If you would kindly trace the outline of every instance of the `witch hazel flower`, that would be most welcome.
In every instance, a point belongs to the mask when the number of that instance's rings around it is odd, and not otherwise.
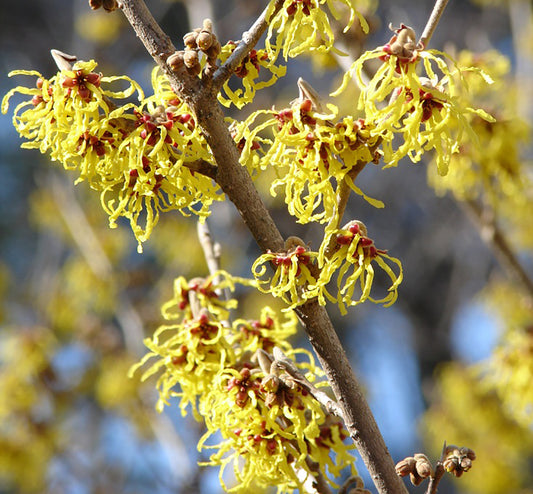
[[[270,353],[275,346],[287,350],[290,346],[288,338],[296,334],[298,325],[298,320],[296,314],[292,311],[286,311],[280,314],[268,306],[264,306],[261,310],[259,318],[251,320],[243,319],[238,319],[233,322],[232,326],[233,332],[230,340],[233,346],[238,349],[238,354],[243,355],[248,352],[253,354],[259,350],[263,350]]]
[[[269,251],[258,258],[252,266],[252,273],[257,282],[257,288],[264,293],[269,293],[276,297],[280,298],[288,304],[291,309],[307,301],[306,287],[316,283],[314,263],[319,253],[310,251],[300,238],[292,236],[285,241],[285,252],[273,252]],[[269,278],[265,278],[268,263],[274,267],[274,274]]]
[[[233,104],[240,109],[253,100],[257,91],[266,87],[272,86],[279,78],[284,76],[286,72],[286,67],[277,65],[271,60],[268,52],[264,49],[252,49],[250,52],[236,69],[234,74],[241,80],[243,86],[234,90],[230,86],[228,80],[224,83],[222,90],[218,95],[218,99],[220,103],[227,107]],[[221,63],[225,62],[237,47],[237,43],[233,41],[229,41],[226,45],[222,46],[219,56]],[[270,72],[270,76],[260,78],[260,74],[261,70]]]
[[[286,108],[258,111],[251,115],[239,129],[236,138],[244,139],[240,163],[257,173],[269,167],[274,169],[278,178],[272,181],[270,192],[274,196],[283,191],[289,213],[295,216],[300,223],[316,222],[327,223],[338,214],[337,201],[337,186],[345,181],[354,192],[376,207],[383,207],[381,201],[370,198],[350,179],[350,172],[361,162],[368,163],[376,160],[374,149],[379,138],[371,135],[371,129],[364,120],[351,117],[338,118],[338,109],[332,104],[322,105],[308,90],[306,81],[298,80],[301,95]],[[262,155],[254,150],[254,144],[260,147],[269,143],[262,136],[268,128],[273,134],[268,150]]]
[[[332,95],[339,95],[346,87],[353,76],[361,90],[357,108],[364,111],[365,122],[372,128],[372,135],[382,138],[382,156],[386,167],[396,166],[401,159],[407,156],[414,162],[418,162],[426,151],[435,150],[437,155],[436,162],[439,174],[446,175],[452,154],[459,152],[460,145],[466,138],[476,141],[476,136],[470,125],[468,115],[475,114],[488,121],[495,121],[485,110],[471,108],[464,105],[459,97],[466,83],[462,74],[476,69],[458,67],[453,61],[450,69],[447,55],[436,50],[426,50],[422,44],[416,42],[416,36],[413,29],[403,24],[395,30],[395,34],[387,44],[365,53],[354,63],[345,75],[342,84]],[[369,81],[363,77],[365,62],[378,59],[384,62]],[[485,77],[488,83],[491,78]]]
[[[309,287],[309,294],[317,296],[320,304],[325,305],[327,300],[337,303],[342,314],[346,314],[346,307],[357,305],[367,300],[389,306],[395,302],[398,294],[397,289],[403,278],[402,266],[399,260],[388,255],[387,251],[377,248],[367,234],[366,226],[361,221],[353,220],[340,229],[331,231],[325,238],[320,248],[318,260],[320,275],[315,286]],[[374,263],[385,272],[392,282],[385,296],[378,299],[371,296],[374,277]],[[337,294],[333,295],[328,291],[327,286],[336,277]]]
[[[265,43],[266,50],[271,60],[276,60],[280,53],[286,59],[309,51],[328,52],[333,49],[334,35],[327,12],[323,10],[325,4],[335,19],[341,19],[343,10],[347,9],[349,13],[349,19],[345,28],[345,32],[349,29],[357,17],[364,32],[368,33],[369,27],[364,17],[356,10],[356,0],[285,0],[282,7],[269,21],[269,26]],[[267,12],[267,19],[272,16],[274,9],[274,2],[270,2]]]
[[[87,147],[80,141],[87,140],[90,148],[94,148],[99,157],[113,155],[113,147],[101,142],[104,135],[110,145],[110,137],[117,138],[117,131],[109,125],[109,116],[114,108],[109,101],[129,98],[137,92],[139,100],[144,97],[142,90],[133,80],[126,76],[105,77],[96,71],[97,65],[95,61],[83,62],[53,49],[54,55],[63,61],[63,69],[49,79],[36,71],[17,70],[10,72],[9,77],[23,75],[36,77],[34,87],[19,86],[9,91],[2,100],[2,113],[8,112],[10,99],[16,94],[32,97],[18,104],[15,108],[13,118],[13,126],[26,141],[20,146],[27,149],[38,149],[42,153],[48,153],[53,160],[60,161],[66,169],[75,169],[80,167],[80,180],[93,177],[96,164],[92,155],[85,161]],[[128,87],[121,91],[113,91],[107,87],[116,81],[127,81]],[[70,62],[63,57],[69,57]]]
[[[275,349],[273,356],[264,352],[257,355],[259,366],[254,361],[226,369],[217,376],[210,391],[201,402],[201,411],[205,416],[207,431],[199,442],[199,448],[215,450],[206,464],[220,466],[220,482],[228,492],[249,492],[253,485],[264,487],[276,485],[280,493],[290,493],[297,489],[303,492],[305,483],[314,479],[317,473],[310,465],[315,463],[326,481],[331,485],[335,485],[332,477],[338,477],[343,469],[348,468],[355,474],[354,458],[348,451],[352,448],[344,443],[347,434],[339,419],[333,418],[311,394],[303,382],[313,382],[320,373],[309,353],[309,363],[292,362],[291,358],[302,351],[289,349],[286,354]],[[224,472],[231,465],[237,483],[230,487],[225,485]],[[277,359],[281,352],[283,363]]]
[[[234,364],[235,360],[234,352],[226,337],[227,330],[217,318],[209,313],[206,309],[202,309],[197,316],[187,318],[180,322],[160,326],[150,338],[145,339],[144,343],[150,351],[130,371],[130,375],[151,362],[140,378],[143,381],[154,375],[158,375],[156,386],[159,392],[159,397],[156,407],[161,412],[171,397],[178,397],[182,415],[186,415],[189,407],[198,420],[203,420],[198,411],[198,400],[210,389],[214,377],[225,368]]]

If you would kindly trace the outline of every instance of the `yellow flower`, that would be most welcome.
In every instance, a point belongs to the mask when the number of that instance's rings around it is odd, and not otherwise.
[[[290,237],[285,244],[286,252],[274,253],[270,251],[260,256],[254,263],[252,267],[252,272],[258,283],[257,288],[264,292],[280,298],[290,305],[289,310],[303,303],[308,299],[306,289],[308,285],[314,285],[316,281],[314,273],[315,270],[312,265],[317,257],[318,253],[310,251],[304,246],[302,241],[295,237]],[[273,264],[276,268],[273,276],[268,279],[263,279],[266,272],[268,263]],[[262,287],[262,285],[268,285],[267,289]]]
[[[240,66],[235,70],[235,75],[241,79],[243,87],[235,90],[231,89],[227,80],[223,86],[223,93],[218,93],[218,99],[224,106],[228,107],[233,103],[237,108],[241,108],[248,103],[252,101],[257,90],[273,85],[279,78],[284,76],[286,72],[286,66],[277,66],[271,61],[267,52],[263,49],[252,49]],[[219,56],[221,63],[225,62],[233,52],[237,45],[235,42],[231,41],[223,46]],[[271,74],[270,79],[258,81],[259,73],[261,68],[267,69]]]
[[[161,311],[164,318],[168,320],[175,319],[183,316],[190,318],[193,314],[193,309],[191,306],[191,292],[193,293],[199,307],[206,309],[220,320],[225,320],[229,319],[229,310],[237,308],[237,300],[233,299],[225,299],[223,291],[227,289],[233,292],[237,283],[247,286],[255,286],[254,280],[236,277],[223,270],[219,270],[206,278],[194,278],[188,281],[184,277],[180,276],[174,280],[174,297],[163,305]]]
[[[365,195],[350,178],[350,173],[360,161],[367,163],[374,160],[373,146],[377,143],[378,137],[371,137],[371,128],[364,121],[346,117],[336,122],[337,108],[328,104],[329,113],[318,111],[310,99],[295,100],[290,108],[279,110],[258,111],[249,117],[236,136],[244,140],[242,148],[241,163],[251,169],[251,173],[273,166],[278,177],[271,185],[271,195],[276,196],[278,188],[283,188],[288,211],[299,219],[300,224],[312,221],[329,222],[337,216],[337,185],[345,181],[352,190],[376,207],[383,207],[382,203]],[[267,152],[261,157],[255,150],[263,144],[269,144],[267,140],[258,142],[259,133],[268,128],[272,130],[274,137]],[[258,122],[261,116],[269,117],[263,122]]]
[[[2,111],[7,111],[10,98],[16,93],[32,96],[31,100],[23,102],[15,108],[13,123],[18,132],[28,140],[21,147],[35,148],[61,162],[66,169],[78,170],[79,175],[76,182],[87,180],[92,188],[100,191],[102,208],[109,214],[110,227],[115,227],[118,217],[127,217],[141,249],[141,243],[148,239],[161,211],[176,210],[185,215],[195,214],[203,218],[207,217],[211,202],[224,199],[218,187],[211,179],[188,168],[187,164],[198,160],[213,161],[210,151],[187,106],[173,93],[167,80],[156,68],[151,76],[155,95],[145,99],[140,87],[128,77],[105,77],[95,72],[96,62],[75,62],[71,70],[62,70],[48,81],[35,71],[16,71],[11,75],[24,74],[38,77],[35,88],[16,87],[3,98]],[[124,79],[130,84],[124,91],[110,91],[106,84]],[[130,98],[136,91],[141,102],[140,107],[130,102],[118,107],[114,100]]]
[[[75,63],[71,70],[63,70],[48,80],[36,71],[12,71],[9,76],[22,75],[36,76],[37,80],[34,89],[20,86],[10,90],[2,100],[2,112],[7,113],[10,98],[17,93],[33,97],[17,105],[14,111],[13,123],[18,133],[28,141],[22,144],[22,148],[37,148],[43,153],[49,153],[52,159],[61,161],[68,168],[75,168],[81,139],[88,131],[90,135],[98,133],[90,130],[111,112],[113,108],[109,99],[125,99],[137,92],[139,99],[143,97],[142,91],[136,83],[126,76],[116,77],[105,77],[95,71],[97,62],[80,62]],[[121,80],[126,80],[130,84],[124,91],[113,91],[106,88],[106,84]],[[104,142],[99,143],[93,142],[90,147],[97,154],[102,155],[110,147]],[[111,138],[110,133],[106,138]],[[102,131],[98,137],[102,137]]]
[[[201,410],[205,417],[208,430],[199,443],[199,448],[217,449],[206,464],[221,466],[220,475],[221,484],[230,492],[249,492],[253,485],[260,487],[276,486],[279,492],[293,492],[296,488],[303,492],[305,482],[313,478],[315,474],[306,459],[320,463],[318,468],[327,481],[334,486],[332,476],[339,476],[341,470],[349,466],[354,473],[354,459],[348,452],[350,448],[342,442],[348,436],[340,422],[330,417],[302,385],[290,380],[290,376],[267,375],[249,364],[239,369],[226,369],[217,376],[211,389],[201,404]],[[310,382],[314,381],[316,368],[311,361],[307,366],[297,363],[293,364]],[[228,465],[232,466],[238,484],[228,489],[223,478],[224,470]],[[206,444],[215,434],[223,436],[219,444]],[[293,350],[288,355],[295,355]]]
[[[310,51],[328,52],[333,48],[334,36],[327,13],[322,10],[325,3],[336,20],[341,18],[341,13],[337,8],[341,10],[348,7],[350,17],[345,30],[349,29],[357,16],[364,31],[368,32],[368,24],[361,14],[355,8],[355,0],[285,0],[282,7],[274,17],[270,19],[265,46],[270,59],[275,61],[281,51],[285,60],[289,57],[294,57],[302,53]],[[267,15],[267,20],[271,15],[275,5],[271,1]],[[272,44],[272,39],[275,35],[275,40]]]
[[[187,414],[187,407],[191,406],[194,415],[197,419],[202,420],[197,410],[197,399],[211,388],[213,379],[221,370],[234,363],[234,353],[225,336],[226,328],[219,322],[208,315],[207,311],[203,311],[196,318],[186,319],[182,323],[162,326],[157,329],[152,338],[145,339],[145,344],[151,351],[143,357],[141,361],[130,370],[130,375],[143,366],[151,359],[156,359],[142,375],[142,382],[154,374],[160,374],[157,381],[157,386],[159,393],[157,408],[160,412],[168,402],[169,398],[175,396],[180,398],[180,407],[183,415]],[[179,390],[174,389],[179,385]]]
[[[208,216],[211,202],[224,199],[217,185],[209,178],[188,168],[186,164],[201,159],[212,162],[212,157],[188,107],[175,96],[169,100],[161,85],[160,78],[153,76],[158,94],[144,100],[141,106],[133,109],[133,114],[112,114],[113,120],[110,124],[125,127],[113,164],[112,172],[101,176],[102,205],[109,215],[111,228],[116,226],[116,220],[122,216],[128,218],[137,240],[141,243],[147,240],[158,220],[160,211],[176,210],[186,216],[194,213],[202,218]]]
[[[327,299],[338,304],[342,314],[346,314],[346,306],[353,306],[368,300],[388,306],[392,305],[397,299],[397,289],[403,278],[402,266],[399,260],[388,255],[385,251],[376,248],[373,241],[367,235],[366,227],[360,221],[352,221],[339,230],[334,230],[326,236],[321,246],[318,259],[320,270],[320,276],[315,286],[309,286],[310,295],[317,295],[320,305],[325,305]],[[380,299],[375,299],[370,296],[374,275],[373,261],[388,275],[392,283],[386,296]],[[336,296],[331,295],[325,286],[333,279],[335,274],[337,278],[337,288],[338,292]],[[355,290],[359,284],[361,292],[358,298],[354,296]],[[395,264],[399,271],[397,275],[388,263]],[[328,253],[330,248],[333,253]]]
[[[463,69],[454,64],[453,71],[448,66],[444,53],[434,50],[427,50],[415,44],[412,28],[402,25],[387,45],[365,53],[356,61],[345,75],[342,85],[332,95],[337,95],[345,89],[349,81],[354,75],[361,90],[358,107],[364,111],[364,120],[371,129],[371,135],[381,137],[383,158],[387,167],[396,166],[401,159],[407,156],[414,162],[419,161],[424,152],[432,149],[436,150],[436,162],[439,174],[446,175],[452,154],[458,153],[460,144],[467,139],[477,143],[477,138],[469,123],[468,115],[475,114],[487,121],[495,121],[484,110],[467,107],[459,97],[465,82],[463,76],[464,71],[473,69]],[[365,61],[381,59],[383,63],[369,82],[365,82],[362,74]],[[491,82],[490,78],[480,71],[486,82]],[[423,68],[423,76],[417,73]]]
[[[238,349],[238,353],[241,355],[247,352],[254,353],[260,349],[270,353],[275,346],[279,347],[283,350],[288,350],[289,344],[287,340],[290,336],[296,334],[298,321],[296,314],[292,311],[287,311],[283,313],[283,320],[280,320],[280,316],[270,307],[266,306],[261,309],[261,313],[258,320],[251,320],[237,319],[232,323],[233,335],[230,340],[233,346]]]

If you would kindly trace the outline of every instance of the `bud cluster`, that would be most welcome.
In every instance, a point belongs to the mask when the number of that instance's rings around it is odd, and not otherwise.
[[[472,467],[472,462],[476,459],[476,455],[474,451],[467,447],[458,447],[454,445],[449,445],[445,447],[443,465],[447,472],[451,473],[456,477],[460,477]]]
[[[118,8],[118,4],[117,0],[89,0],[89,4],[91,8],[91,9],[95,10],[100,8],[103,7],[107,12],[111,12],[117,9]]]
[[[433,468],[427,456],[418,452],[412,457],[408,457],[396,464],[396,471],[398,475],[403,477],[409,475],[412,484],[416,486],[420,485],[424,480],[434,474]]]
[[[167,62],[174,70],[178,70],[179,68],[184,66],[190,74],[196,76],[200,74],[202,70],[202,62],[200,58],[200,52],[204,53],[206,58],[205,64],[206,68],[206,73],[212,73],[216,67],[216,60],[221,51],[221,45],[213,31],[212,21],[208,19],[204,19],[202,28],[197,28],[193,31],[186,34],[183,39],[185,47],[184,51],[178,51],[168,57]]]
[[[435,487],[446,472],[450,473],[459,478],[472,467],[472,463],[476,458],[474,451],[466,447],[460,447],[445,444],[442,453],[441,458],[434,468],[427,456],[421,453],[418,453],[411,457],[405,458],[396,464],[396,471],[399,476],[404,477],[409,475],[412,484],[416,486],[420,485],[426,479],[431,478],[431,484]]]

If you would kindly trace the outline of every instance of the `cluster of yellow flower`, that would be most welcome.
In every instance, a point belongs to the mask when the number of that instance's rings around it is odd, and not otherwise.
[[[448,66],[446,54],[435,50],[426,50],[416,43],[416,35],[412,29],[402,24],[388,44],[363,54],[345,74],[342,85],[332,95],[339,95],[354,76],[361,90],[358,106],[364,113],[365,123],[372,129],[371,134],[382,138],[382,155],[387,167],[396,166],[401,159],[407,156],[414,162],[419,161],[424,152],[432,149],[436,151],[435,158],[439,175],[446,175],[451,157],[467,138],[476,144],[477,138],[466,116],[473,114],[488,122],[495,121],[485,110],[469,108],[461,96],[465,82],[462,75],[465,70],[454,64],[452,71]],[[382,60],[383,64],[368,82],[363,76],[364,63],[376,59]],[[493,82],[483,71],[477,70],[487,83]],[[419,73],[420,60],[424,70],[424,76]],[[395,137],[401,137],[399,145]]]
[[[270,21],[265,44],[267,53],[272,60],[276,60],[281,51],[284,58],[293,57],[306,52],[328,52],[333,49],[334,35],[328,15],[320,6],[326,4],[333,17],[340,19],[342,9],[349,9],[349,19],[345,31],[349,29],[357,17],[365,33],[369,30],[368,23],[355,7],[356,2],[352,0],[285,0],[282,7]],[[267,19],[274,11],[275,2],[271,2],[267,11]],[[272,37],[276,31],[277,35],[272,42]]]
[[[288,211],[302,224],[314,221],[323,223],[335,221],[337,215],[337,185],[346,181],[354,191],[376,207],[382,207],[382,203],[366,196],[353,182],[349,176],[359,163],[367,163],[374,160],[374,148],[379,140],[378,136],[371,136],[371,130],[364,121],[350,116],[335,120],[339,111],[334,105],[328,104],[328,114],[318,108],[314,102],[304,97],[293,102],[290,108],[279,110],[260,110],[255,112],[241,125],[237,125],[236,140],[244,140],[241,152],[241,163],[246,166],[252,174],[257,174],[262,170],[273,168],[278,178],[271,184],[271,194],[275,196],[278,189],[283,188]],[[273,134],[273,138],[262,137],[260,133],[269,128]],[[268,117],[260,123],[262,116]],[[263,147],[268,147],[267,151],[263,153]]]
[[[296,237],[290,237],[286,243],[286,251],[281,253],[268,252],[260,256],[253,265],[252,272],[258,283],[257,288],[283,299],[291,309],[304,303],[308,300],[317,297],[320,304],[325,305],[327,300],[338,304],[341,313],[345,315],[347,306],[353,306],[368,300],[388,306],[395,302],[397,295],[397,289],[403,278],[402,266],[399,260],[390,256],[383,250],[376,248],[372,239],[368,238],[366,227],[362,222],[355,220],[350,222],[342,228],[329,231],[325,237],[318,253],[311,251]],[[370,296],[374,274],[373,261],[384,271],[391,281],[391,285],[386,296],[380,299],[375,299]],[[337,293],[334,297],[326,287],[335,277],[337,278]],[[264,279],[268,263],[275,265],[274,275],[270,278]],[[398,275],[391,267],[387,261],[398,267]],[[358,297],[354,295],[359,285]]]
[[[222,300],[221,290],[234,287],[236,283],[254,284],[252,280],[239,280],[222,271],[206,279],[176,279],[174,297],[163,307],[162,314],[169,321],[144,342],[151,351],[130,371],[132,372],[150,362],[141,379],[158,374],[159,410],[173,397],[178,397],[183,415],[190,409],[197,419],[205,420],[207,431],[199,444],[199,448],[216,449],[207,464],[221,466],[220,477],[223,486],[224,468],[232,463],[237,482],[232,491],[249,492],[250,487],[275,485],[281,493],[300,488],[316,475],[310,462],[318,462],[321,474],[331,483],[346,466],[355,472],[348,446],[342,441],[348,436],[340,420],[332,416],[309,391],[322,385],[314,382],[322,375],[308,351],[293,348],[286,339],[296,332],[297,318],[291,311],[280,316],[269,307],[264,307],[258,319],[229,321],[229,310],[237,306],[236,299]],[[301,354],[307,356],[307,362],[285,363]],[[215,436],[221,442],[211,444]]]
[[[232,90],[227,80],[222,87],[223,91],[227,97],[221,92],[218,95],[218,99],[224,106],[228,107],[233,103],[237,108],[241,108],[254,99],[257,90],[273,85],[278,79],[286,74],[286,66],[278,66],[270,60],[269,55],[264,49],[252,49],[245,59],[235,71],[235,75],[241,79],[243,87]],[[237,43],[231,41],[222,47],[219,57],[221,63],[225,62],[237,47]],[[260,72],[261,67],[267,70],[272,74],[268,80],[259,80]]]
[[[91,187],[101,192],[101,204],[110,217],[110,226],[114,227],[119,216],[127,218],[140,245],[149,237],[161,211],[177,210],[186,215],[193,213],[205,218],[213,200],[221,200],[222,196],[211,179],[188,168],[187,164],[199,160],[212,161],[212,157],[189,109],[170,89],[168,80],[155,68],[152,75],[153,96],[146,98],[137,83],[127,77],[104,77],[95,71],[96,62],[79,62],[73,64],[70,70],[63,70],[48,80],[36,71],[14,71],[10,75],[30,75],[38,77],[35,88],[16,87],[5,96],[2,103],[2,112],[7,112],[10,99],[16,92],[33,97],[15,107],[13,122],[18,132],[28,140],[21,147],[38,149],[43,153],[48,153],[53,160],[60,161],[66,169],[78,171],[77,182],[87,180]],[[129,87],[122,91],[113,91],[105,87],[119,80],[128,81]],[[116,101],[128,99],[136,93],[140,104],[126,103],[116,107]]]

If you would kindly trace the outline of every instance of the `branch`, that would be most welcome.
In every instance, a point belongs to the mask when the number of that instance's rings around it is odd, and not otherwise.
[[[185,162],[181,165],[189,169],[193,172],[196,172],[206,176],[214,180],[216,179],[217,170],[216,166],[202,159],[200,159],[190,162]]]
[[[216,88],[220,88],[229,78],[248,55],[266,30],[268,26],[267,14],[271,7],[269,5],[262,13],[249,30],[243,33],[241,41],[227,60],[215,73],[213,77],[213,83]],[[276,0],[273,8],[271,12],[270,18],[276,15],[281,8],[284,2],[283,0]]]
[[[479,204],[473,200],[460,201],[465,212],[477,227],[481,238],[493,251],[499,263],[507,272],[510,278],[515,280],[522,285],[529,298],[533,301],[533,281],[521,264],[516,254],[513,250],[502,231],[498,227],[495,221],[491,216],[487,214]]]
[[[89,222],[82,208],[76,198],[72,187],[67,187],[58,177],[51,177],[50,186],[53,192],[53,196],[63,219],[82,256],[95,275],[107,281],[112,278],[113,272],[112,263],[103,248],[98,236]],[[118,305],[116,312],[117,322],[123,335],[125,348],[133,355],[139,356],[143,354],[145,349],[143,342],[144,337],[142,320],[130,299],[125,294],[120,294],[117,301]]]
[[[435,4],[429,19],[426,25],[419,41],[419,44],[422,44],[425,49],[428,46],[432,36],[438,24],[444,10],[449,0],[436,0]]]
[[[247,226],[262,250],[281,251],[284,246],[284,241],[245,168],[240,165],[238,151],[225,123],[222,111],[216,100],[216,92],[213,85],[191,77],[185,72],[172,72],[159,54],[170,52],[165,40],[169,38],[153,34],[161,31],[153,26],[147,28],[141,24],[144,17],[148,23],[155,22],[152,17],[145,14],[146,8],[142,0],[122,0],[120,6],[138,35],[154,58],[168,75],[172,87],[187,103],[193,112],[217,163],[218,169],[216,178],[219,185],[236,207]],[[310,300],[296,310],[302,321],[343,412],[344,422],[366,465],[380,494],[401,494],[407,492],[403,483],[396,474],[395,467],[360,386],[354,375],[347,357],[324,307],[320,306],[317,300]],[[138,7],[142,15],[134,14]],[[161,46],[156,44],[161,39]]]
[[[430,477],[429,483],[425,494],[437,494],[437,489],[440,482],[446,471],[441,461],[439,461],[436,466],[434,475]]]

